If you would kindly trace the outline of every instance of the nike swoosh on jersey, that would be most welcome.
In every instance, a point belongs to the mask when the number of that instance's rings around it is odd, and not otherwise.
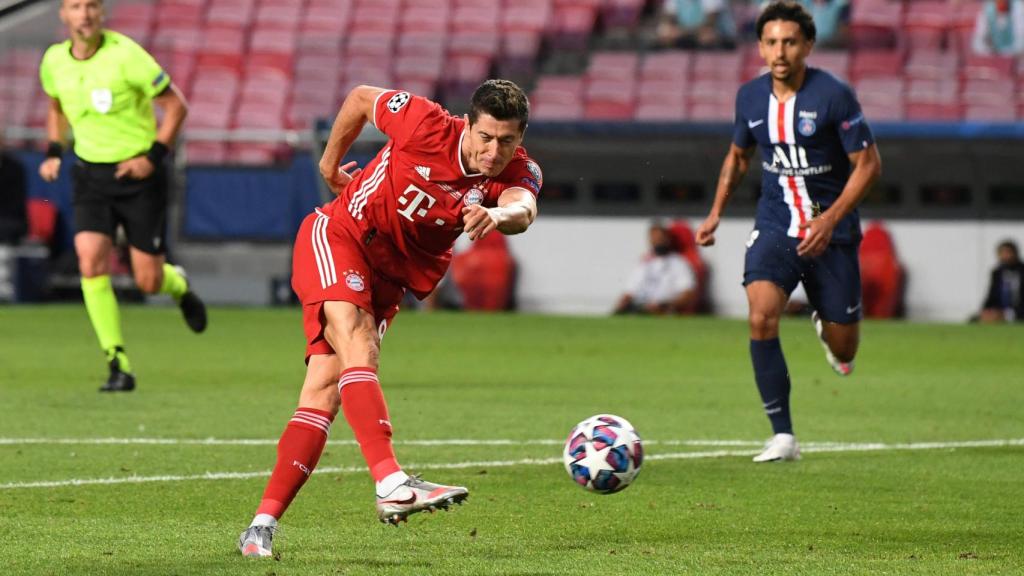
[[[762,119],[755,121],[748,121],[748,128],[752,129],[762,124],[765,121]]]
[[[852,314],[854,313],[861,308],[861,303],[859,303],[855,306],[846,308],[846,313],[848,314]]]

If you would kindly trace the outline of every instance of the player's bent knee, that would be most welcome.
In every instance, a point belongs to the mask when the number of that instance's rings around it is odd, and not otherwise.
[[[756,339],[767,339],[777,337],[779,328],[779,320],[778,316],[752,311],[749,315],[749,323],[752,337]]]
[[[135,278],[136,284],[141,291],[147,294],[155,294],[161,290],[162,278],[158,276],[148,275],[137,275]]]

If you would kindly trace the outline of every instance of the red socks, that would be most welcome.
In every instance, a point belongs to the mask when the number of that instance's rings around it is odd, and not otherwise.
[[[279,519],[314,469],[325,446],[333,418],[331,413],[316,409],[299,407],[286,427],[279,441],[277,462],[256,514],[267,514]]]
[[[344,415],[354,434],[375,481],[379,481],[391,474],[401,469],[396,460],[391,442],[392,430],[385,401],[375,369],[366,367],[348,368],[342,372],[338,385]]]

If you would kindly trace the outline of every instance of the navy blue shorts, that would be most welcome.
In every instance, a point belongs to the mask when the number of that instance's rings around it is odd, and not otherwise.
[[[796,287],[798,282],[802,282],[811,304],[823,320],[843,324],[857,323],[862,318],[861,285],[858,251],[860,241],[848,244],[830,244],[822,255],[816,258],[803,258],[798,256],[796,249],[801,240],[788,236],[780,230],[768,228],[752,231],[745,256],[744,286],[756,281],[765,280],[770,281],[781,287],[788,296]]]

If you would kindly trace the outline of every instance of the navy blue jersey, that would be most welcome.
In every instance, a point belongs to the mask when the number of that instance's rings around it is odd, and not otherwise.
[[[744,150],[756,144],[761,147],[763,172],[762,195],[757,208],[756,226],[759,230],[768,227],[780,229],[790,237],[803,238],[807,232],[799,227],[830,206],[845,188],[851,169],[848,154],[864,150],[875,141],[851,88],[825,71],[808,67],[803,85],[794,97],[780,103],[773,94],[770,73],[742,85],[737,95],[733,143]],[[855,209],[836,225],[831,242],[846,243],[860,239],[859,215]]]

